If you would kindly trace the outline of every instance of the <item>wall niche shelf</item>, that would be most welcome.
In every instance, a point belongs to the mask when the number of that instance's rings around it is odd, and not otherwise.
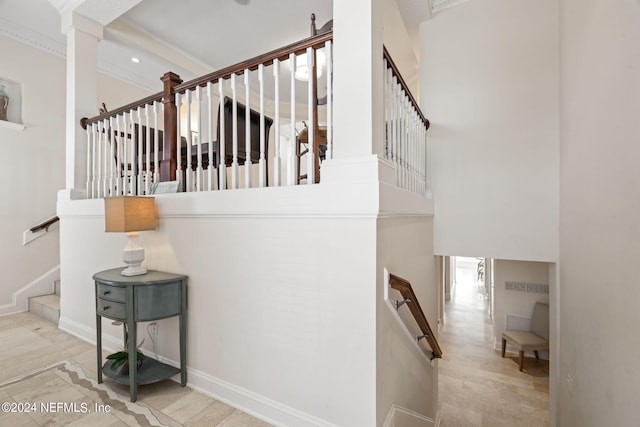
[[[0,109],[7,113],[0,115],[0,128],[3,128],[20,131],[24,130],[25,126],[22,122],[22,109],[23,87],[22,83],[17,82],[4,78],[0,76],[0,100],[1,104]],[[8,100],[8,103],[4,103]]]
[[[4,128],[19,131],[21,131],[25,129],[25,125],[24,124],[16,123],[9,121],[0,120],[0,128]]]

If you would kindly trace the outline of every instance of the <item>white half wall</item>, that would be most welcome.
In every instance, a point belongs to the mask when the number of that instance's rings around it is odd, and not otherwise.
[[[378,195],[377,185],[363,183],[351,185],[318,185],[201,193],[162,194],[157,196],[161,224],[157,230],[141,233],[141,244],[145,247],[147,268],[188,274],[188,353],[189,383],[218,398],[277,425],[375,426],[376,384],[375,358],[376,290],[376,222]],[[94,286],[91,277],[95,272],[121,265],[121,252],[126,240],[124,234],[104,233],[103,200],[70,200],[60,199],[62,280],[65,286],[61,301],[61,325],[67,325],[70,332],[87,338],[87,331],[95,330]],[[178,361],[177,318],[157,321],[159,331],[156,345],[161,358]],[[121,330],[104,321],[104,331],[114,343],[119,341]],[[151,343],[148,338],[143,346],[149,351]]]
[[[431,122],[429,133],[431,179],[435,206],[434,229],[434,248],[437,255],[473,256],[540,261],[556,261],[558,252],[559,79],[558,14],[557,0],[484,0],[465,3],[438,14],[421,25],[421,107]]]

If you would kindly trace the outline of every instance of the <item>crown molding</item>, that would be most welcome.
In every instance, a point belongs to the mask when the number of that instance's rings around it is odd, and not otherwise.
[[[62,58],[66,58],[66,44],[50,38],[34,31],[32,31],[4,19],[0,17],[0,35],[35,48],[55,56]],[[153,92],[159,91],[157,81],[148,79],[138,76],[134,76],[109,63],[99,62],[97,66],[99,72],[136,87]]]
[[[66,57],[66,44],[50,38],[40,33],[27,29],[24,27],[2,18],[0,18],[0,34],[17,41],[39,49],[59,57]]]
[[[140,3],[143,0],[111,0],[107,1],[101,0],[49,0],[49,3],[55,7],[59,12],[62,15],[68,12],[75,12],[88,18],[104,26],[121,16],[133,7]]]

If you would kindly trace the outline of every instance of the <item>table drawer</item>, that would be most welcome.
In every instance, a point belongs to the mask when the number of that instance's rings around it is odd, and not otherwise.
[[[99,298],[97,300],[97,312],[102,316],[110,318],[116,320],[125,320],[126,316],[125,311],[125,303],[121,303]]]
[[[97,284],[97,297],[105,299],[112,301],[121,302],[126,302],[126,288],[124,287],[113,286],[104,284]]]

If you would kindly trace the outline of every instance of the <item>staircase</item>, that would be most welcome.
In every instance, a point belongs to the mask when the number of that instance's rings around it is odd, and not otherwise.
[[[58,325],[60,310],[60,281],[55,281],[55,293],[52,294],[34,297],[29,298],[29,311],[45,320]]]

